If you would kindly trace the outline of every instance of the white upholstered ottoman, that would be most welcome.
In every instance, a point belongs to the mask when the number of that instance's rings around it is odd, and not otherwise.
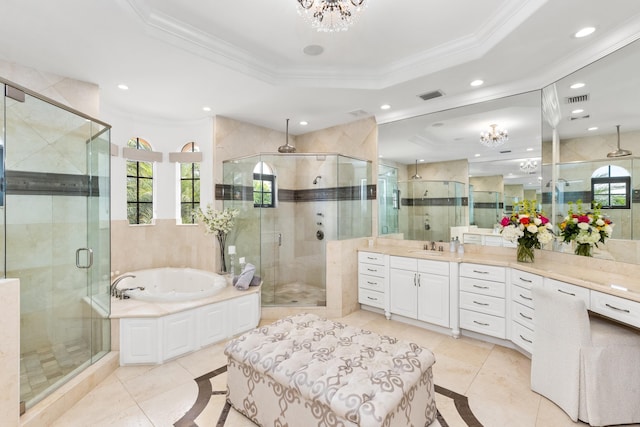
[[[435,360],[432,352],[417,345],[324,319],[312,314],[302,314],[288,317],[246,333],[228,343],[224,351],[228,358],[228,401],[239,411],[256,423],[263,426],[415,426],[429,426],[437,416],[431,367]]]

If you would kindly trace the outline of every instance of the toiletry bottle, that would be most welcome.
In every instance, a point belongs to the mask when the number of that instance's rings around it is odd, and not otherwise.
[[[458,251],[460,246],[460,242],[458,238],[458,236],[456,236],[455,239],[454,243],[455,247],[455,251]]]
[[[453,237],[451,238],[450,247],[450,252],[455,252],[456,250],[455,241]]]
[[[463,244],[459,244],[457,251],[459,255],[463,255],[464,253],[464,248]]]

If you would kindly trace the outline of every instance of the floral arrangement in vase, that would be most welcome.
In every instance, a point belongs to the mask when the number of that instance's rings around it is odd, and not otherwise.
[[[225,254],[226,240],[228,233],[232,230],[235,225],[234,219],[239,215],[239,210],[227,208],[222,210],[223,211],[214,210],[210,204],[208,204],[205,210],[199,209],[196,211],[196,215],[199,221],[203,223],[207,234],[214,234],[218,240],[220,253],[220,271],[227,273]]]
[[[601,213],[601,204],[594,202],[591,203],[592,211],[584,211],[582,200],[578,200],[574,203],[569,201],[569,207],[567,215],[559,226],[560,234],[563,242],[568,243],[575,242],[575,254],[583,256],[592,256],[593,246],[597,247],[598,243],[605,243],[605,239],[610,237],[613,230],[613,225],[612,221]]]
[[[535,201],[525,200],[514,205],[512,216],[504,217],[499,224],[502,226],[501,233],[504,239],[513,242],[517,242],[517,260],[521,262],[534,262],[534,248],[539,249],[543,245],[552,241],[555,237],[553,233],[553,226],[550,222],[549,219],[535,209]]]

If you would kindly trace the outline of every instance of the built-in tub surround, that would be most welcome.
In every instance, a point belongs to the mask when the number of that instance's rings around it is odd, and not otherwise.
[[[232,285],[227,285],[214,295],[194,300],[175,302],[153,302],[130,299],[121,299],[113,297],[111,311],[112,349],[120,352],[120,365],[141,364],[158,364],[222,340],[257,326],[260,319],[260,286],[252,286],[246,291],[237,290]]]

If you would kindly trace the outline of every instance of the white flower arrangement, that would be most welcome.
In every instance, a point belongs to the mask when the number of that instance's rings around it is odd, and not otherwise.
[[[207,206],[205,212],[198,208],[197,215],[199,219],[205,226],[207,234],[227,234],[232,230],[235,224],[234,218],[236,218],[239,214],[239,210],[227,208],[221,211],[214,210],[209,203]]]

